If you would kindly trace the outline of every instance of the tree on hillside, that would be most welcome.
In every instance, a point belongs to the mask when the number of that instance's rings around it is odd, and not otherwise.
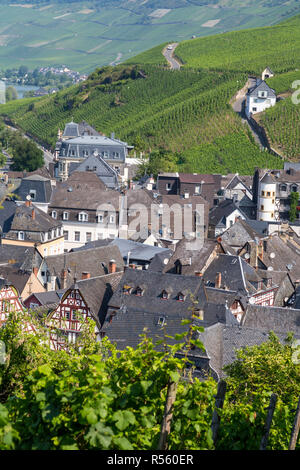
[[[34,171],[37,169],[42,167],[44,163],[43,152],[39,149],[35,143],[27,139],[17,140],[13,145],[13,161],[12,170],[17,171],[24,171],[22,170],[30,171]]]
[[[18,98],[18,94],[16,90],[13,86],[8,86],[5,91],[6,101],[10,101],[15,100]]]
[[[163,172],[173,172],[177,171],[177,164],[178,156],[170,151],[162,148],[158,150],[152,151],[149,156],[148,160],[145,159],[145,162],[141,164],[138,171],[137,176],[140,177],[148,175],[148,176],[152,175],[157,178],[158,173]]]

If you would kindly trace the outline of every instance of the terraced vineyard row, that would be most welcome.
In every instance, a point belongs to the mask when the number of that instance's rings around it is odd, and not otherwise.
[[[181,155],[180,161],[192,171],[202,168],[211,168],[213,172],[220,168],[236,171],[236,159],[240,159],[239,168],[241,173],[252,171],[256,165],[266,161],[266,155],[261,153],[228,103],[231,98],[246,79],[246,74],[226,73],[191,70],[172,71],[149,65],[143,67],[141,78],[118,80],[107,83],[107,72],[104,68],[92,74],[87,82],[63,91],[57,95],[36,100],[23,100],[17,108],[15,104],[9,104],[2,107],[2,112],[11,118],[13,122],[31,135],[53,147],[56,141],[58,128],[63,129],[66,122],[72,119],[77,122],[84,120],[88,122],[98,130],[108,135],[114,130],[117,137],[132,143],[138,138],[143,139],[147,150],[163,147]],[[239,150],[232,159],[232,133],[242,136],[243,145],[236,146]],[[224,155],[222,159],[215,159],[211,156],[219,153],[221,148]],[[114,69],[114,74],[124,75],[121,66]],[[281,161],[277,161],[277,167],[281,165]]]
[[[268,134],[270,140],[275,149],[277,148],[281,154],[285,155],[290,159],[298,161],[300,157],[300,105],[295,105],[292,101],[290,96],[289,98],[276,104],[276,106],[266,111],[261,117],[261,123],[265,128]]]

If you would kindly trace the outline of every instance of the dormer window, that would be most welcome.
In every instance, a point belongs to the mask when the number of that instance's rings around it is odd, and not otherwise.
[[[298,188],[297,185],[292,185],[291,188],[291,192],[297,192]]]
[[[178,292],[177,300],[183,302],[185,299],[185,295],[184,294],[180,292],[179,294]]]
[[[29,193],[31,200],[36,200],[36,190],[30,190]]]
[[[124,285],[123,288],[123,293],[128,295],[131,294],[132,290],[132,287],[128,285]]]
[[[18,239],[20,240],[24,240],[25,239],[25,235],[23,231],[19,231],[21,232],[18,232]]]
[[[161,294],[161,298],[165,300],[167,300],[169,297],[169,293],[165,290],[163,290]]]
[[[259,98],[266,98],[267,96],[267,92],[265,91],[259,91],[258,94]]]
[[[98,214],[97,219],[98,223],[103,223],[103,214]]]
[[[166,318],[164,316],[160,316],[157,323],[158,326],[164,326],[166,322]]]
[[[68,220],[69,218],[69,213],[67,212],[63,212],[63,220]]]
[[[53,219],[57,219],[57,212],[56,211],[52,211],[51,215]]]
[[[142,296],[144,292],[144,290],[142,288],[138,287],[137,286],[136,293],[135,292],[136,296]]]
[[[87,222],[88,220],[88,214],[84,212],[80,212],[78,215],[78,220],[82,222]]]

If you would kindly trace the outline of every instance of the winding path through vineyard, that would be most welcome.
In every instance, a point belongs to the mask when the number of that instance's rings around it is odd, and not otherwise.
[[[174,52],[176,48],[178,45],[178,43],[173,43],[168,46],[168,47],[172,47],[172,49],[168,49],[166,46],[163,50],[162,53],[170,65],[170,68],[175,70],[179,70],[181,66],[181,65],[178,60],[177,61],[174,57]]]

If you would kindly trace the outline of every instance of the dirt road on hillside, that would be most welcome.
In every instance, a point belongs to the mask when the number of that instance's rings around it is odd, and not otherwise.
[[[168,62],[170,66],[171,69],[175,70],[179,70],[181,66],[180,62],[176,59],[174,57],[174,52],[176,48],[178,45],[178,43],[171,43],[163,49],[162,53]],[[172,47],[172,49],[168,49],[168,47]]]

